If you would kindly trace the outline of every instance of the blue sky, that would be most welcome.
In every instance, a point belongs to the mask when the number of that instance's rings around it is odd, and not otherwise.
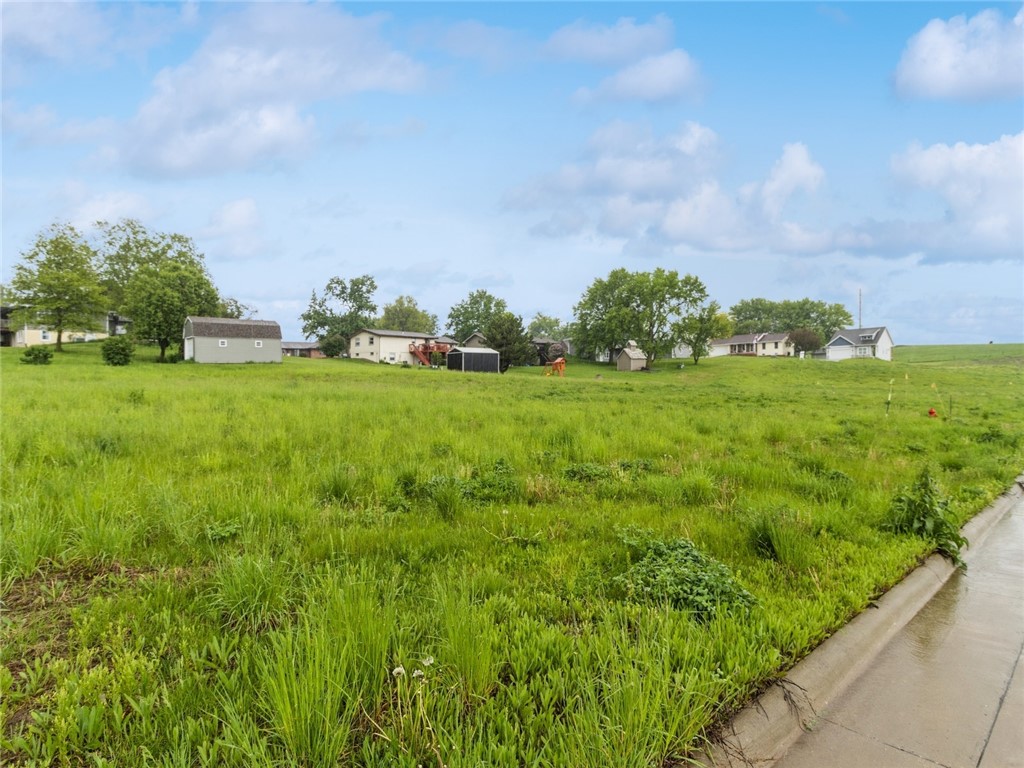
[[[649,270],[659,266],[697,275],[725,309],[743,298],[814,299],[843,303],[856,318],[862,292],[864,325],[888,325],[897,344],[1008,342],[1024,341],[1024,11],[1019,3],[322,3],[4,3],[3,8],[3,277],[49,222],[69,221],[87,231],[96,219],[138,218],[152,230],[183,233],[195,239],[219,288],[281,324],[286,338],[301,339],[299,315],[331,276],[375,275],[380,306],[405,293],[445,321],[450,307],[481,287],[501,297],[527,321],[538,311],[568,320],[583,290],[612,269]]]

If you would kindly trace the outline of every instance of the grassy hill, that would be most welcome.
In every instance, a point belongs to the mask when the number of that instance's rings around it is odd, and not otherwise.
[[[897,348],[895,362],[725,358],[660,362],[651,373],[619,373],[610,367],[571,361],[565,378],[544,376],[541,368],[513,369],[503,376],[381,366],[352,361],[287,359],[279,366],[156,365],[145,349],[129,368],[104,367],[96,345],[72,345],[49,366],[21,365],[18,350],[0,350],[2,457],[0,532],[0,759],[11,765],[665,765],[681,759],[718,721],[896,582],[936,544],[886,529],[891,502],[927,468],[959,523],[1007,487],[1024,463],[1023,345]]]

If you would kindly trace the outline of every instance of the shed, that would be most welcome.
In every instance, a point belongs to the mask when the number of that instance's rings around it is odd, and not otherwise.
[[[477,372],[500,372],[500,355],[498,351],[487,347],[460,347],[452,347],[447,356],[447,366],[449,370],[453,370]]]
[[[282,358],[282,334],[279,324],[273,321],[189,316],[185,321],[183,330],[184,348],[184,359],[204,363],[232,363],[265,362],[280,363]]]
[[[282,351],[284,356],[295,357],[315,358],[318,359],[326,358],[326,355],[321,351],[319,342],[315,341],[311,342],[303,341],[282,341]]]
[[[463,341],[461,346],[475,348],[488,348],[488,343],[486,338],[480,331],[476,331]]]
[[[647,364],[647,359],[645,353],[638,348],[635,341],[630,340],[625,347],[619,353],[616,358],[617,370],[622,371],[636,371],[644,369]]]

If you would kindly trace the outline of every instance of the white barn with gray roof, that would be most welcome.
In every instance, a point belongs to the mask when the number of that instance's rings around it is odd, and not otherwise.
[[[275,321],[188,316],[183,327],[184,359],[202,363],[242,363],[259,362],[280,363],[282,359],[282,333],[279,325]]]

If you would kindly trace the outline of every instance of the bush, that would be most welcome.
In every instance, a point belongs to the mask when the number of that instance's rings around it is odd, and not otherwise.
[[[43,346],[34,346],[27,349],[20,359],[24,363],[34,365],[48,365],[52,362],[53,352],[50,348]]]
[[[113,336],[106,339],[102,345],[102,354],[105,364],[112,366],[126,366],[131,363],[135,350],[134,345],[128,337],[124,336]]]
[[[966,567],[958,552],[969,542],[962,535],[949,507],[949,503],[926,466],[910,489],[895,496],[890,506],[887,519],[882,524],[883,529],[898,533],[910,533],[935,544],[935,550],[961,567]]]
[[[667,603],[675,608],[689,610],[698,622],[705,623],[711,620],[719,609],[726,610],[733,608],[747,611],[755,602],[755,598],[737,582],[727,566],[702,552],[687,538],[663,541],[647,538],[642,532],[627,531],[622,539],[634,552],[643,555],[625,573],[615,578],[615,582],[624,587],[630,600],[660,604]]]

